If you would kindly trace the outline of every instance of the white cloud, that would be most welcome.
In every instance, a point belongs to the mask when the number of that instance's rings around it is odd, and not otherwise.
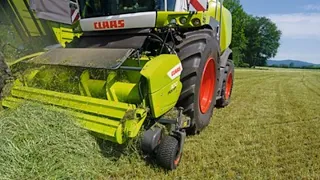
[[[304,10],[311,11],[320,11],[320,4],[310,4],[306,5],[302,8],[304,8]]]
[[[292,14],[275,14],[265,15],[277,24],[278,28],[282,31],[282,37],[288,38],[299,39],[319,39],[320,41],[320,13],[296,13]]]
[[[282,32],[281,45],[278,51],[277,56],[273,59],[289,59],[302,60],[314,63],[320,64],[320,28],[320,13],[292,13],[290,14],[275,14],[263,15],[269,18],[276,23],[278,27]],[[311,6],[305,7],[311,9],[316,9],[316,6]]]

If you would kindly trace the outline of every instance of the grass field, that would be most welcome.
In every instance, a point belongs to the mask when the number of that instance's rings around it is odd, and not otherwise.
[[[187,138],[182,161],[178,169],[172,172],[165,172],[152,164],[146,163],[132,145],[123,148],[107,142],[99,143],[102,147],[102,154],[94,138],[85,132],[72,126],[65,115],[48,111],[38,106],[25,106],[13,111],[8,111],[0,113],[0,179],[42,179],[46,178],[97,179],[233,179],[320,179],[320,71],[290,70],[271,69],[257,70],[236,69],[236,76],[232,102],[228,108],[216,110],[211,123],[200,135]]]

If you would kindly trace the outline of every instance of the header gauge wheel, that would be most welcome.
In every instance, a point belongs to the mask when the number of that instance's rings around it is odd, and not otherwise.
[[[177,139],[171,136],[165,136],[161,141],[157,151],[156,157],[158,162],[160,166],[168,170],[172,170],[176,169],[179,164],[181,160],[182,154],[179,154],[179,143]]]

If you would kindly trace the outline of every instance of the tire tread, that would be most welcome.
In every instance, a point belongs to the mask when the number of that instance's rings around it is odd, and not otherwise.
[[[195,112],[195,104],[194,100],[196,92],[196,85],[199,77],[202,73],[199,69],[201,61],[205,56],[204,52],[209,43],[214,42],[211,40],[215,38],[214,31],[210,29],[201,29],[199,30],[191,31],[184,34],[185,35],[184,39],[180,44],[176,45],[176,50],[180,59],[182,63],[183,69],[181,76],[181,81],[183,85],[183,88],[178,101],[177,106],[183,107],[184,109],[183,113],[187,116],[194,120]],[[207,124],[203,122],[198,122],[196,130],[204,128]],[[193,122],[193,126],[194,124],[197,122]]]
[[[171,170],[176,168],[177,167],[173,163],[176,157],[176,154],[178,150],[177,148],[178,148],[179,143],[177,139],[171,136],[164,136],[163,139],[162,139],[157,151],[157,160],[159,165],[166,169],[167,169]]]

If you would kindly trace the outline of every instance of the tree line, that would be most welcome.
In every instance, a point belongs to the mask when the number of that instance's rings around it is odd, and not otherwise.
[[[289,65],[287,64],[280,64],[278,65],[274,64],[267,67],[280,68],[284,68],[299,69],[320,69],[320,66],[315,65],[311,65],[298,67],[294,66],[294,64],[290,63]]]
[[[275,24],[271,20],[266,17],[260,17],[251,15],[245,12],[239,0],[224,0],[224,6],[229,9],[232,15],[232,19],[233,23],[232,28],[232,39],[231,48],[233,51],[233,59],[236,66],[240,67],[244,67],[267,66],[267,60],[276,56],[278,49],[280,45],[280,40],[282,33]]]

